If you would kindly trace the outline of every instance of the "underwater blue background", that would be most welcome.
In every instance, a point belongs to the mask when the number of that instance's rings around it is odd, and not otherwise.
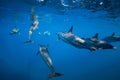
[[[23,0],[25,1],[19,0],[0,0],[0,80],[47,80],[48,75],[50,74],[50,70],[49,69],[43,61],[40,56],[36,56],[36,54],[39,48],[39,44],[45,45],[49,45],[48,49],[56,71],[57,72],[64,74],[65,75],[61,77],[51,78],[54,80],[120,80],[120,42],[111,43],[115,46],[117,46],[117,49],[113,50],[100,50],[93,52],[88,51],[90,50],[83,49],[79,49],[72,46],[63,42],[64,41],[57,41],[57,37],[56,33],[59,32],[63,31],[68,31],[71,26],[73,25],[73,33],[80,37],[92,37],[95,33],[99,33],[99,39],[102,39],[103,37],[111,35],[115,31],[116,35],[120,36],[120,18],[118,12],[119,14],[119,8],[113,11],[117,12],[113,14],[109,14],[110,12],[103,10],[99,10],[93,11],[86,8],[78,8],[78,7],[71,9],[65,7],[65,8],[62,7],[56,4],[57,0],[51,0],[52,3],[48,3],[45,5],[40,5],[38,1],[32,0]],[[35,11],[36,13],[39,17],[39,31],[34,31],[32,36],[32,40],[36,41],[35,42],[34,44],[24,44],[23,42],[28,39],[28,34],[29,28],[31,24],[30,17],[30,10],[33,6],[35,7]],[[17,26],[20,30],[20,34],[10,35],[9,36],[9,32],[15,27],[13,26]],[[46,31],[48,31],[52,34],[50,36],[44,35],[42,33]],[[41,32],[41,35],[38,34],[38,32]],[[100,0],[103,1],[105,0]],[[117,7],[112,7],[115,8]]]

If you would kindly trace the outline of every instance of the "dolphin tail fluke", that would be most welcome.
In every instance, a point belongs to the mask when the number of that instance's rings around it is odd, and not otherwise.
[[[100,34],[96,33],[93,37],[93,38],[98,39],[98,35]]]
[[[71,32],[71,34],[73,30],[73,26],[71,26],[71,27],[68,32],[68,33]]]
[[[50,78],[63,76],[63,74],[54,72],[53,72],[47,77]]]

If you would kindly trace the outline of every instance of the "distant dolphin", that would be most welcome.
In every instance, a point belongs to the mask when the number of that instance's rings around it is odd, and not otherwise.
[[[27,40],[23,43],[34,43],[34,41],[32,40]]]
[[[113,42],[117,42],[120,41],[120,36],[116,36],[115,33],[111,33],[113,34],[110,36],[104,37],[103,40],[109,43]]]
[[[116,47],[110,44],[105,42],[106,41],[100,40],[98,38],[98,33],[97,33],[91,38],[83,38],[86,40],[90,41],[94,43],[97,49],[116,49]]]
[[[52,63],[52,61],[49,55],[48,48],[48,46],[42,45],[40,45],[39,50],[37,53],[37,55],[40,54],[43,60],[47,65],[51,71],[51,74],[47,77],[50,78],[56,77],[63,76],[63,74],[57,73],[56,73]]]
[[[57,33],[58,39],[60,39],[65,42],[78,48],[83,48],[87,49],[91,51],[93,51],[97,50],[96,45],[95,47],[94,43],[91,42],[91,43],[77,36],[72,33],[73,29],[73,27],[72,25],[68,32],[59,32]]]
[[[20,29],[15,26],[9,34],[11,35],[19,33],[20,30],[18,30]]]

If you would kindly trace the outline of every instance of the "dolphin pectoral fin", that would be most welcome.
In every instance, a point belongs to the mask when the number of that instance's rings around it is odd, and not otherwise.
[[[54,72],[53,72],[47,77],[50,78],[56,77],[63,76],[63,74]]]
[[[100,34],[96,33],[92,38],[98,39],[98,35]]]
[[[73,26],[71,26],[71,27],[68,32],[68,33],[72,33],[73,29]]]
[[[98,49],[94,47],[90,47],[89,51],[90,50],[92,52],[97,50]]]

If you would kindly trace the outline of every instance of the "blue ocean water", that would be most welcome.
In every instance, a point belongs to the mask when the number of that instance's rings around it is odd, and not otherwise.
[[[34,0],[29,1],[29,0],[24,1],[20,0],[17,1],[11,0],[11,2],[2,0],[0,0],[0,29],[0,64],[0,80],[48,80],[47,78],[50,73],[51,73],[49,69],[44,62],[40,56],[36,56],[36,52],[37,53],[39,48],[39,44],[45,45],[49,45],[48,49],[54,66],[57,73],[58,72],[64,74],[64,76],[52,78],[54,80],[120,80],[120,42],[116,42],[112,43],[110,43],[118,48],[114,50],[110,49],[106,50],[100,50],[93,52],[88,51],[90,50],[84,49],[79,49],[64,42],[62,40],[58,41],[57,38],[58,38],[56,34],[57,32],[61,32],[68,31],[73,24],[73,33],[78,36],[81,37],[92,37],[95,33],[99,33],[99,39],[102,39],[103,37],[111,35],[115,31],[116,35],[120,36],[120,17],[118,16],[114,18],[110,16],[115,16],[110,14],[109,13],[109,12],[102,10],[94,11],[84,8],[75,8],[71,9],[64,7],[59,6],[56,4],[57,0],[51,0],[51,4],[49,0],[48,4],[44,5],[40,5],[39,2],[40,0],[37,2]],[[31,23],[30,16],[31,18],[30,11],[33,6],[34,6],[36,14],[40,17],[38,18],[39,22],[39,26],[38,24],[39,29],[34,31],[31,38],[34,40],[34,44],[29,43],[25,44],[24,43],[28,38],[28,34]],[[14,27],[15,26],[20,29],[20,33],[18,34],[13,35],[9,35],[10,32]],[[46,31],[50,32],[50,35],[44,35],[43,33]],[[66,0],[66,4],[67,2],[69,0]],[[39,31],[41,34],[38,34]],[[116,14],[117,16],[117,12],[116,10]],[[76,1],[78,0],[73,0]],[[100,0],[103,1],[105,0]]]

